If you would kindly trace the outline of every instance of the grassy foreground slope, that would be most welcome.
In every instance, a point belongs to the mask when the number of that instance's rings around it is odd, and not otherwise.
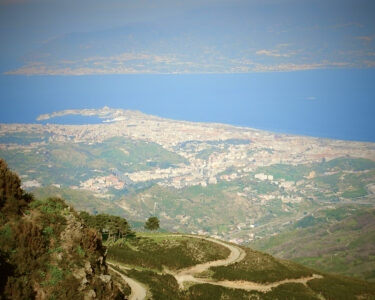
[[[357,210],[349,206],[336,209],[324,210],[320,211],[312,216],[308,216],[302,219],[285,232],[275,236],[259,240],[251,244],[251,246],[261,251],[265,251],[275,256],[293,260],[304,265],[324,271],[339,273],[349,276],[353,276],[363,279],[375,281],[375,209],[368,208],[368,209]]]
[[[177,280],[176,274],[192,265],[194,261],[198,263],[222,259],[225,253],[218,245],[206,240],[200,240],[200,236],[195,236],[199,243],[193,241],[193,236],[185,237],[162,234],[142,234],[138,237],[119,240],[115,243],[108,244],[109,258],[118,265],[121,272],[143,284],[147,288],[149,296],[153,299],[246,299],[322,299],[330,300],[344,299],[375,299],[375,285],[369,282],[342,276],[318,272],[293,262],[277,259],[267,254],[252,250],[248,248],[238,246],[246,252],[246,256],[241,260],[228,266],[212,267],[206,271],[196,276],[197,282],[187,282],[182,289]],[[243,288],[245,282],[252,282],[261,286],[266,286],[273,282],[273,287],[263,291]],[[181,251],[181,262],[176,257],[179,250],[185,248],[187,243],[193,244],[196,251]],[[215,283],[235,282],[233,289],[215,284]],[[314,279],[310,276],[314,274],[320,274]],[[159,258],[163,260],[162,264],[157,263]],[[304,282],[302,278],[312,278]],[[210,256],[205,252],[210,251]],[[137,252],[140,256],[136,258]],[[199,256],[199,251],[203,252]],[[202,282],[198,282],[201,277]]]
[[[139,233],[135,238],[119,240],[112,244],[108,243],[108,258],[129,265],[161,271],[166,267],[172,270],[176,270],[188,267],[205,262],[225,258],[229,255],[229,250],[224,247],[214,244],[204,240],[183,236],[171,235],[169,236],[153,234],[144,235]]]

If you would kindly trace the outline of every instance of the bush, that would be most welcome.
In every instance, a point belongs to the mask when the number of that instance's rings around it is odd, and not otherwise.
[[[338,299],[342,300],[359,299],[375,299],[375,285],[369,282],[355,279],[343,276],[335,275],[326,275],[320,279],[316,279],[312,280],[307,283],[310,288],[316,292],[323,295],[326,300],[334,300]]]

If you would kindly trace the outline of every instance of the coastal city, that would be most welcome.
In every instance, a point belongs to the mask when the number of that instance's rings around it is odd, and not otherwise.
[[[140,112],[105,107],[97,110],[71,110],[40,116],[36,124],[0,124],[0,154],[10,162],[23,180],[23,188],[30,190],[39,191],[49,187],[57,191],[65,189],[90,193],[104,204],[96,210],[104,212],[109,200],[117,208],[119,214],[125,214],[128,218],[138,220],[150,214],[157,214],[169,229],[209,235],[237,243],[244,243],[271,234],[311,213],[312,206],[308,201],[325,201],[329,198],[347,202],[346,194],[357,187],[351,183],[338,190],[333,190],[320,182],[322,176],[339,177],[343,183],[347,174],[358,176],[366,171],[344,171],[337,169],[318,170],[317,165],[343,158],[375,160],[375,149],[372,143],[353,142],[284,134],[222,124],[198,123],[172,120],[144,114]],[[102,123],[83,125],[67,125],[48,123],[50,119],[73,115],[98,118]],[[223,202],[205,216],[193,209],[197,204],[204,205],[208,201]],[[281,176],[282,168],[295,169],[299,175],[290,178]],[[368,191],[365,197],[374,197],[369,180],[361,189]],[[225,210],[238,210],[234,217],[222,215]],[[19,164],[17,157],[28,158],[29,166]],[[276,211],[281,216],[276,223],[271,220]],[[222,216],[225,226],[217,222]],[[270,219],[265,223],[265,214]]]
[[[39,124],[0,124],[0,137],[5,135],[21,133],[26,134],[30,133],[41,137],[41,141],[35,141],[25,145],[10,143],[0,143],[0,149],[22,149],[26,152],[47,144],[56,143],[76,143],[97,144],[114,137],[122,137],[158,144],[168,151],[173,152],[184,158],[186,163],[180,163],[168,168],[153,168],[149,170],[134,172],[124,172],[124,176],[134,182],[141,182],[155,180],[161,185],[182,188],[187,186],[198,185],[216,184],[218,179],[230,181],[254,171],[259,167],[269,166],[275,164],[289,164],[296,165],[332,159],[350,154],[351,156],[371,159],[375,157],[375,150],[372,143],[354,142],[281,134],[252,129],[220,124],[197,123],[164,119],[159,117],[147,115],[137,111],[130,111],[105,107],[99,110],[71,110],[38,117],[39,121],[70,114],[81,114],[87,116],[98,116],[102,118],[104,123],[100,124],[81,125]],[[100,191],[109,186],[122,188],[125,183],[111,176],[107,178],[92,178],[78,185],[83,188]],[[232,167],[235,171],[229,174],[220,174]]]

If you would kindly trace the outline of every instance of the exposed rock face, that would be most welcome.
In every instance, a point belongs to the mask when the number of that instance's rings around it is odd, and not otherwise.
[[[115,286],[111,277],[108,273],[108,269],[105,260],[106,249],[102,246],[101,237],[97,231],[91,228],[87,228],[77,217],[73,209],[69,207],[68,210],[72,213],[65,215],[66,223],[66,228],[60,233],[61,247],[74,258],[78,250],[78,255],[81,257],[80,262],[81,268],[75,268],[72,274],[79,283],[79,290],[84,293],[84,299],[111,299],[120,294],[118,288]],[[101,287],[105,293],[102,292],[100,297],[98,298],[98,294],[91,286],[96,285]]]
[[[96,299],[96,294],[94,290],[90,289],[90,290],[86,292],[84,296],[84,300],[91,300]]]

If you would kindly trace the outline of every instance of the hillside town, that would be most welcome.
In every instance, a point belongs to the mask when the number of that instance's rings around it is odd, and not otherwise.
[[[97,110],[71,110],[40,116],[37,120],[48,120],[54,117],[69,114],[81,114],[85,116],[98,116],[103,119],[103,123],[87,125],[33,124],[0,124],[0,138],[7,135],[30,134],[40,138],[39,142],[37,138],[27,144],[7,143],[0,143],[0,149],[8,150],[17,149],[27,152],[47,144],[68,142],[72,143],[97,144],[113,137],[121,137],[155,143],[169,151],[173,152],[186,159],[188,163],[166,168],[154,168],[147,170],[122,174],[134,182],[157,181],[159,185],[181,188],[186,186],[216,184],[219,179],[228,181],[245,176],[259,167],[269,166],[276,164],[288,164],[295,165],[322,161],[344,156],[349,152],[351,156],[374,159],[375,155],[375,149],[371,143],[353,142],[291,135],[268,132],[254,129],[221,124],[198,123],[182,121],[176,121],[148,115],[138,112],[105,107]],[[122,188],[125,182],[121,182],[121,178],[108,177],[108,179],[92,178],[78,184],[79,187],[100,192],[106,191],[106,187]],[[264,175],[258,175],[256,179],[265,180]],[[224,171],[231,169],[235,170],[229,174]]]

